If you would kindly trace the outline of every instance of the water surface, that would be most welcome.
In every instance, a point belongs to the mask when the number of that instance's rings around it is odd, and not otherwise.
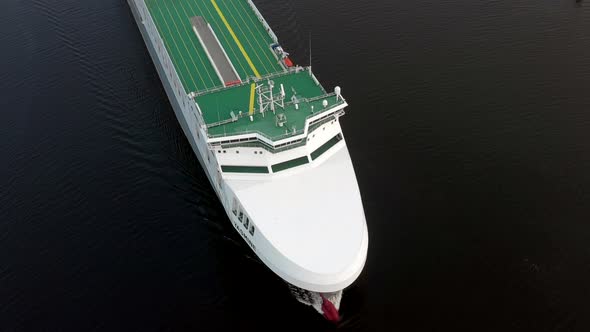
[[[259,0],[255,1],[298,64],[308,65],[311,34],[313,69],[328,90],[339,84],[350,105],[342,122],[364,200],[370,235],[368,264],[358,281],[344,294],[341,330],[358,331],[584,331],[590,330],[590,90],[590,3],[559,0],[472,1],[460,0],[383,1]],[[0,1],[0,107],[0,331],[90,331],[297,330],[330,330],[334,329],[312,310],[295,302],[277,278],[254,258],[235,233],[180,129],[125,0],[83,1],[64,0]]]

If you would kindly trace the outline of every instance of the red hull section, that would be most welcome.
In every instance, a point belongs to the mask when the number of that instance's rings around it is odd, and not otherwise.
[[[337,322],[340,320],[340,316],[338,310],[334,305],[333,303],[328,300],[322,295],[321,294],[322,301],[323,299],[322,306],[322,310],[326,319],[332,322]]]

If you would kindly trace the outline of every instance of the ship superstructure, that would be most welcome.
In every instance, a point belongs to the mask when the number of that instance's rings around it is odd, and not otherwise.
[[[248,0],[128,0],[180,124],[235,228],[256,254],[270,269],[287,282],[300,301],[312,305],[319,311],[333,319],[344,289],[358,277],[364,265],[367,253],[368,235],[362,203],[353,167],[339,122],[347,104],[338,86],[327,92],[309,68],[295,65],[252,1]]]

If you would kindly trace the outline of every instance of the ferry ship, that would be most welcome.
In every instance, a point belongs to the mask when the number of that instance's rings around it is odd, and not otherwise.
[[[251,0],[128,0],[129,4],[178,120],[200,163],[204,169],[234,228],[264,264],[286,282],[297,300],[313,307],[330,320],[337,321],[343,290],[355,281],[364,267],[368,246],[368,231],[359,188],[340,122],[348,105],[338,86],[326,91],[310,68],[296,65],[281,45],[276,35]]]

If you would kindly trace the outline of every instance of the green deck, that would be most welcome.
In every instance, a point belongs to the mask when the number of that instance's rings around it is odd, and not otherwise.
[[[294,126],[298,134],[303,130],[306,118],[312,115],[312,105],[315,114],[323,109],[322,103],[323,99],[319,99],[308,103],[300,103],[299,111],[289,102],[293,93],[291,87],[295,89],[298,98],[312,98],[325,95],[323,89],[314,82],[307,71],[289,74],[273,79],[276,85],[284,84],[286,95],[285,102],[286,106],[284,109],[276,108],[276,114],[284,113],[288,120],[283,127],[276,126],[276,116],[268,110],[264,116],[258,112],[258,103],[256,102],[256,112],[254,116],[254,121],[250,121],[248,114],[248,108],[250,96],[250,86],[246,85],[225,89],[221,91],[197,97],[196,100],[203,112],[206,124],[213,124],[231,118],[231,112],[238,116],[242,111],[243,117],[237,121],[209,128],[209,135],[213,137],[252,132],[259,132],[270,139],[276,140],[288,135],[287,130],[290,134]],[[330,97],[329,101],[332,106],[335,102],[335,97]]]
[[[288,73],[280,64],[271,47],[273,40],[246,0],[146,0],[146,3],[187,94],[193,92],[199,94],[195,99],[202,111],[204,120],[209,127],[209,137],[216,137],[248,132],[258,132],[271,139],[281,138],[294,129],[299,133],[304,127],[306,118],[312,115],[311,105],[316,113],[323,109],[321,96],[326,94],[324,90],[312,77],[308,71]],[[285,102],[289,103],[295,89],[297,98],[313,100],[299,104],[301,109],[295,110],[294,104],[281,109],[277,109],[276,114],[283,113],[288,117],[285,127],[277,127],[273,112],[267,112],[264,117],[258,112],[258,105],[256,97],[254,122],[247,117],[250,101],[250,82],[271,74],[280,76],[272,78],[277,88],[284,83],[286,95]],[[224,87],[192,27],[189,19],[194,16],[201,16],[210,24],[226,53],[244,84],[239,86],[217,89],[209,93],[211,89]],[[232,111],[237,115],[241,111],[244,116],[235,122],[227,123]],[[334,100],[329,98],[330,106],[334,104]],[[266,83],[265,79],[257,83]]]
[[[197,37],[192,29],[190,18],[194,16],[202,16],[212,27],[241,79],[244,80],[255,75],[241,51],[212,2],[208,0],[146,0],[147,5],[159,31],[187,93],[200,91],[223,85],[217,75]],[[262,76],[283,70],[269,46],[274,42],[245,0],[216,0],[216,3],[257,70]]]

